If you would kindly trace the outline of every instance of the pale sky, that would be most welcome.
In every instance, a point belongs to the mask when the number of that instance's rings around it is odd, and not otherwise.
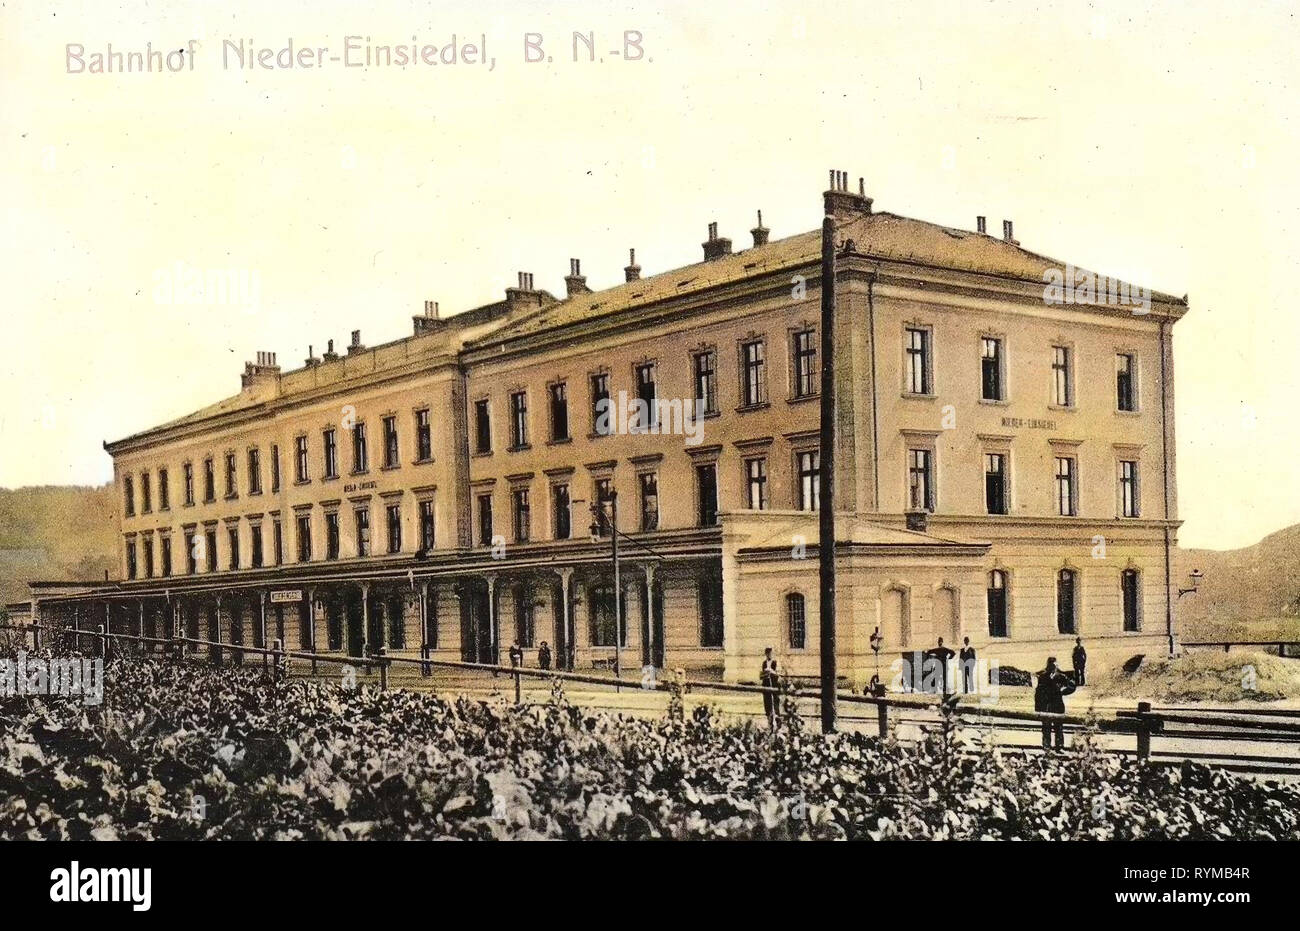
[[[696,261],[710,221],[741,247],[760,208],[774,238],[816,227],[829,167],[864,177],[876,208],[967,229],[984,213],[994,231],[1009,217],[1024,247],[1191,299],[1191,311],[1175,330],[1181,544],[1230,549],[1300,520],[1294,399],[1300,398],[1300,311],[1287,283],[1300,278],[1300,143],[1297,139],[1300,28],[1286,4],[971,2],[808,3],[412,2],[24,2],[0,8],[0,189],[3,193],[4,358],[0,366],[0,485],[100,483],[112,476],[102,444],[237,393],[242,363],[269,349],[286,369],[358,327],[369,345],[406,335],[425,298],[452,312],[499,299],[521,269],[558,295],[572,255],[596,288],[620,282],[630,246],[647,275]],[[306,71],[223,68],[223,39],[279,50],[324,47],[342,60],[348,34],[379,44],[449,45],[453,33],[496,63],[347,69],[340,60]],[[95,52],[182,48],[194,38],[198,55],[181,73],[68,74],[67,43]],[[243,307],[165,301],[177,270],[238,271],[253,286]],[[572,62],[572,32],[594,31],[597,62]],[[626,29],[642,33],[642,60],[615,58]],[[524,33],[541,33],[550,62],[526,63]]]

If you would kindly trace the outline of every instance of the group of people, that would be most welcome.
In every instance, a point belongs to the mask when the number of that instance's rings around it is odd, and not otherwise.
[[[552,662],[552,652],[547,641],[541,641],[537,653],[538,667],[543,670],[550,670]],[[509,657],[512,666],[524,666],[524,651],[517,642],[513,642],[509,650]]]

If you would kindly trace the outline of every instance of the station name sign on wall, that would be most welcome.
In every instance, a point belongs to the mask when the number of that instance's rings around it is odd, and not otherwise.
[[[1027,418],[1002,417],[1002,427],[1055,430],[1057,425],[1055,420]]]

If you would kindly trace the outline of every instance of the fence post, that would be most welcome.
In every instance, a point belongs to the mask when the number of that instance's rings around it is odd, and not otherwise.
[[[515,705],[521,704],[521,675],[517,668],[514,674],[515,698]]]
[[[882,739],[888,737],[888,704],[883,700],[878,700],[877,705],[877,715],[878,719],[879,735]]]
[[[1230,652],[1230,643],[1225,641],[1224,646],[1224,650],[1225,654]]]
[[[430,656],[430,646],[426,643],[421,646],[421,658],[424,660],[428,660]],[[431,675],[431,667],[427,662],[421,665],[421,674],[423,677],[427,677]]]
[[[388,652],[386,647],[380,646],[376,652],[379,662],[380,686],[381,690],[386,690],[388,686],[388,672],[389,662],[386,657]]]
[[[101,658],[107,661],[108,657],[108,639],[106,634],[104,625],[97,625],[99,654]]]
[[[1151,709],[1151,702],[1138,702],[1137,715],[1137,758],[1142,759],[1148,759],[1150,755],[1150,748],[1151,734],[1149,716]]]
[[[286,658],[282,652],[282,639],[276,638],[273,642],[273,651],[272,655],[273,669],[273,676],[276,681],[280,680],[282,672],[282,663],[286,663]]]

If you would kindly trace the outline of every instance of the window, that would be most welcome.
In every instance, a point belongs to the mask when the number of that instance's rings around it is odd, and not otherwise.
[[[806,606],[804,594],[796,593],[786,595],[786,611],[789,648],[799,650],[806,649]]]
[[[133,516],[135,511],[134,498],[134,482],[132,476],[124,476],[123,483],[124,505],[124,512],[125,516]]]
[[[283,530],[281,521],[277,518],[272,522],[273,534],[273,552],[274,564],[278,566],[283,563],[284,550],[283,543]]]
[[[354,474],[368,472],[368,446],[366,426],[365,422],[356,422],[352,428],[352,461]]]
[[[225,499],[232,499],[238,497],[237,484],[237,464],[235,452],[230,452],[225,454]]]
[[[492,545],[493,531],[492,494],[482,494],[477,497],[477,503],[479,538],[479,545],[484,546]]]
[[[187,462],[183,466],[183,483],[184,505],[191,506],[195,504],[194,491],[194,476],[192,464]]]
[[[240,544],[239,531],[237,525],[228,526],[228,545],[229,549],[228,564],[230,570],[236,570],[240,568]]]
[[[308,440],[306,435],[295,437],[295,470],[297,483],[305,483],[309,481]]]
[[[606,507],[613,499],[613,493],[612,482],[610,478],[601,478],[594,481],[594,500],[599,506],[596,512],[596,521],[597,535],[603,537],[608,536],[610,532],[609,522],[612,515],[612,508]]]
[[[183,536],[186,553],[186,573],[192,575],[197,573],[197,560],[198,554],[196,550],[196,536],[194,530],[185,530]]]
[[[1008,513],[1007,488],[1006,453],[989,453],[984,455],[985,467],[985,492],[987,513],[993,515],[1003,515]]]
[[[481,399],[476,401],[474,406],[475,414],[475,453],[480,454],[489,454],[492,450],[489,399]]]
[[[278,444],[273,444],[271,448],[271,492],[278,492],[280,488],[280,454]]]
[[[159,511],[166,511],[170,509],[169,474],[168,468],[160,468],[158,471],[158,487]]]
[[[1058,516],[1077,516],[1077,501],[1076,460],[1072,457],[1055,457],[1056,505]]]
[[[1136,384],[1136,370],[1134,355],[1121,353],[1116,355],[1116,402],[1117,410],[1124,412],[1133,412],[1137,411]]]
[[[214,460],[210,457],[204,460],[204,499],[205,503],[210,503],[216,501],[215,488],[215,475]]]
[[[610,410],[609,379],[608,374],[602,373],[591,376],[590,380],[592,427],[593,434],[597,436],[603,436],[612,435],[614,426],[612,414]]]
[[[147,472],[141,472],[141,509],[142,513],[151,513],[152,509],[150,474]]]
[[[515,642],[521,647],[531,648],[534,644],[535,636],[535,603],[531,592],[527,585],[515,585],[512,590],[512,598],[515,610]]]
[[[797,509],[803,511],[814,511],[819,509],[820,464],[819,450],[809,450],[796,453],[796,467],[798,483]]]
[[[795,398],[807,398],[818,394],[817,375],[817,358],[816,333],[811,328],[794,332],[792,345],[793,363],[793,394]]]
[[[329,511],[325,513],[326,535],[326,544],[325,559],[330,560],[337,560],[340,555],[340,526],[339,515],[337,511]]]
[[[717,478],[716,471],[716,464],[709,463],[696,466],[697,486],[697,511],[699,526],[715,526],[718,522]]]
[[[127,579],[135,579],[137,575],[137,556],[136,543],[134,539],[128,539],[125,545],[126,563]]]
[[[370,556],[371,551],[369,509],[365,507],[359,507],[354,512],[356,536],[356,553],[358,557]]]
[[[420,549],[425,550],[432,550],[435,545],[435,523],[434,504],[432,500],[427,499],[419,502],[420,538]]]
[[[383,418],[382,423],[384,442],[384,468],[389,469],[399,468],[400,463],[399,458],[399,444],[396,417],[391,415]]]
[[[560,540],[571,538],[571,508],[569,486],[565,484],[557,484],[552,487],[553,525],[555,539]]]
[[[217,571],[218,565],[218,557],[217,534],[215,527],[205,530],[205,549],[206,567],[208,572],[213,572]]]
[[[657,529],[659,524],[659,513],[657,475],[653,473],[642,473],[638,476],[640,497],[640,530],[645,531],[652,531]]]
[[[391,596],[384,604],[383,609],[388,629],[388,646],[393,649],[402,650],[406,648],[406,635],[404,619],[404,602],[402,596]]]
[[[510,423],[511,429],[510,444],[512,449],[521,449],[529,447],[527,413],[527,396],[525,391],[517,391],[510,394]]]
[[[170,536],[163,536],[160,540],[161,574],[165,577],[170,577],[172,574],[172,548]]]
[[[525,487],[519,487],[512,490],[512,510],[514,541],[521,543],[528,542],[530,538],[531,520],[531,513],[529,497],[529,489]]]
[[[746,474],[748,507],[752,510],[766,510],[768,506],[767,471],[767,459],[759,457],[745,460],[745,470]]]
[[[1121,517],[1135,518],[1140,516],[1140,496],[1138,462],[1131,460],[1121,460],[1119,464],[1119,486]]]
[[[297,515],[296,522],[297,526],[298,562],[309,562],[312,558],[311,519],[309,514]]]
[[[621,634],[621,646],[627,646],[627,626],[626,621],[619,627],[614,600],[614,590],[612,585],[601,583],[590,586],[590,622],[589,629],[591,646],[611,647],[615,645],[616,632]],[[621,597],[622,617],[626,620],[626,596]]]
[[[701,647],[722,647],[724,640],[723,599],[721,569],[703,575],[699,584],[699,609],[701,621]]]
[[[324,464],[324,479],[334,479],[338,477],[337,435],[334,428],[326,428],[322,433]]]
[[[1072,407],[1074,402],[1073,393],[1072,353],[1070,347],[1057,345],[1052,347],[1053,351],[1053,404],[1062,407]]]
[[[1004,400],[1002,357],[1002,340],[994,337],[981,337],[981,399],[987,401],[999,401]]]
[[[260,455],[260,450],[256,448],[248,449],[248,473],[249,495],[262,495],[262,485]]]
[[[1072,635],[1076,633],[1076,603],[1077,573],[1070,569],[1061,569],[1057,574],[1057,621],[1059,633]]]
[[[146,536],[143,540],[143,550],[144,574],[146,578],[152,578],[154,573],[154,563],[153,542],[151,536]]]
[[[933,511],[935,506],[933,490],[932,453],[929,449],[908,449],[909,508]]]
[[[390,504],[386,506],[386,519],[387,553],[396,554],[402,552],[402,530],[400,508],[400,504]]]
[[[931,394],[931,384],[930,331],[924,328],[910,327],[905,330],[906,368],[906,389],[909,394],[926,395]]]
[[[568,417],[567,388],[566,383],[562,382],[549,385],[551,440],[557,442],[570,439]]]
[[[657,400],[656,367],[654,363],[646,363],[636,366],[636,386],[639,410],[635,422],[634,430],[649,430],[654,428],[657,423]]]
[[[995,569],[988,574],[987,603],[989,635],[993,637],[1008,637],[1008,629],[1007,574],[1003,571]]]
[[[761,340],[753,340],[742,343],[741,352],[743,375],[741,390],[742,406],[749,407],[763,404],[767,402],[765,364],[765,343]]]
[[[1121,575],[1121,580],[1123,611],[1123,630],[1127,632],[1141,631],[1140,575],[1137,569],[1125,569]]]
[[[251,561],[250,563],[253,568],[263,568],[264,560],[263,531],[261,523],[254,523],[250,525],[251,539]]]
[[[716,353],[712,350],[705,350],[695,354],[693,358],[694,366],[695,396],[698,402],[697,407],[702,414],[717,414],[718,408],[716,365]]]
[[[417,462],[426,462],[432,459],[430,410],[426,408],[415,411],[417,454]]]

